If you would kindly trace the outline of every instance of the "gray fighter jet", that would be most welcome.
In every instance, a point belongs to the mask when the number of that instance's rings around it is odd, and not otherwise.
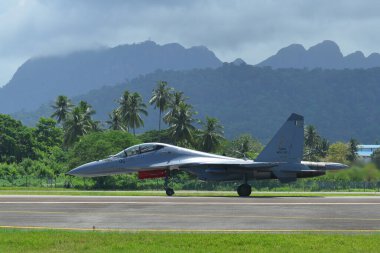
[[[302,161],[304,142],[304,119],[302,115],[292,114],[259,155],[256,160],[240,159],[201,152],[166,144],[162,143],[147,143],[133,146],[126,149],[117,154],[105,159],[88,163],[78,167],[68,172],[69,175],[88,177],[94,177],[130,173],[137,173],[140,179],[165,177],[165,188],[167,196],[174,195],[174,191],[168,184],[173,170],[182,170],[195,175],[201,180],[210,181],[240,181],[244,182],[236,189],[239,196],[250,196],[252,187],[248,184],[249,180],[276,179],[283,183],[291,182],[301,178],[314,177],[324,175],[327,170],[337,170],[347,168],[344,164],[328,162],[316,162]]]

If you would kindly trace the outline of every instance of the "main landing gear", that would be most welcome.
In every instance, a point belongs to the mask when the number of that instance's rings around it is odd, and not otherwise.
[[[166,173],[165,181],[164,185],[166,194],[167,196],[171,196],[175,194],[174,190],[172,190],[174,189],[169,187],[169,183],[171,180],[170,170],[167,170]]]
[[[250,195],[252,191],[252,189],[250,185],[246,183],[243,184],[239,186],[238,185],[237,192],[240,197],[246,197],[250,196]]]
[[[250,196],[251,192],[252,192],[252,188],[251,187],[248,183],[247,177],[248,176],[244,175],[244,183],[239,186],[238,185],[237,192],[240,197],[246,197]]]

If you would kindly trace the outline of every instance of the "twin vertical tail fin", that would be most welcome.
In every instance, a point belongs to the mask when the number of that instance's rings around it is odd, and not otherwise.
[[[259,155],[255,161],[260,162],[284,162],[297,163],[301,162],[303,156],[304,138],[304,117],[300,115],[293,113],[287,120],[275,135],[264,149]]]

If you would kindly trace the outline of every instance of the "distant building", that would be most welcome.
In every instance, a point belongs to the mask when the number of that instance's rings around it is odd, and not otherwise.
[[[359,159],[361,159],[365,161],[370,161],[371,157],[371,156],[375,150],[380,149],[380,145],[358,145],[357,147],[358,149],[357,154]]]

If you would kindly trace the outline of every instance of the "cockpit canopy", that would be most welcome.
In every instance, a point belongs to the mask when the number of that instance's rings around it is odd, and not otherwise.
[[[145,153],[152,152],[160,149],[164,147],[163,145],[153,144],[140,144],[128,148],[120,152],[113,156],[114,157],[119,158],[123,158]]]

